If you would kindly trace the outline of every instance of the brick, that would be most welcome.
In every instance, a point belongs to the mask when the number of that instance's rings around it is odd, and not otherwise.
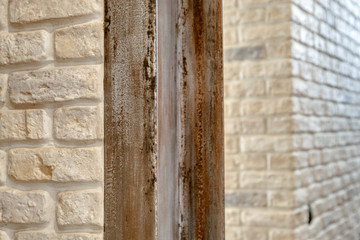
[[[243,213],[242,219],[244,223],[245,226],[262,227],[281,227],[290,228],[294,227],[294,214],[290,211],[270,211],[272,210],[267,211],[261,210],[263,211],[257,210],[244,210]]]
[[[276,192],[270,192],[269,195],[270,207],[277,208],[286,208],[290,209],[295,207],[295,196],[293,192],[291,191],[278,191]]]
[[[241,210],[237,208],[226,207],[225,210],[225,218],[227,222],[227,225],[232,226],[239,226],[241,223]]]
[[[289,96],[292,92],[292,80],[290,79],[272,79],[274,80],[269,80],[268,85],[268,91],[269,95],[285,95]]]
[[[69,27],[56,30],[54,34],[55,38],[55,49],[56,57],[63,60],[67,59],[90,58],[94,58],[101,59],[103,56],[103,31],[103,26],[102,22],[93,22]]]
[[[292,55],[292,42],[291,40],[287,40],[285,41],[280,41],[268,42],[265,44],[266,50],[266,54],[268,58],[290,58]]]
[[[270,39],[279,38],[289,38],[291,35],[291,23],[289,22],[284,22],[286,23],[282,23],[263,25],[247,26],[242,28],[241,33],[241,37],[242,41],[247,42]]]
[[[101,192],[93,191],[72,191],[70,192],[63,192],[58,194],[58,200],[56,209],[57,223],[59,227],[86,226],[103,227],[103,196]]]
[[[268,133],[292,133],[293,131],[293,120],[291,116],[280,116],[278,117],[271,117],[267,119],[267,127]]]
[[[252,60],[261,59],[265,57],[265,50],[264,46],[245,46],[247,47],[235,48],[225,49],[224,54],[224,61],[226,62],[235,61]]]
[[[95,182],[102,181],[103,170],[101,150],[98,148],[64,148],[45,147],[41,148],[37,148],[27,149],[23,148],[13,149],[9,151],[9,161],[8,172],[9,176],[18,181],[35,181],[58,182]]]
[[[267,21],[282,21],[291,20],[291,4],[281,4],[277,5],[271,6],[266,9],[266,17]]]
[[[293,173],[284,171],[280,172],[271,172],[251,171],[241,172],[240,179],[240,183],[242,188],[251,189],[292,189],[295,185],[295,181]]]
[[[24,232],[19,232],[15,233],[15,240],[102,240],[103,238],[102,234],[80,233],[71,233],[57,234],[54,232],[48,232],[22,231]]]
[[[239,152],[240,145],[240,141],[238,137],[234,137],[226,136],[225,139],[225,148],[226,154],[235,154]]]
[[[253,228],[252,227],[248,228],[243,227],[242,230],[242,232],[243,240],[255,240],[253,239],[260,240],[267,240],[268,231],[267,233],[267,231],[263,229],[259,229]]]
[[[266,192],[243,191],[242,191],[227,191],[225,197],[225,206],[228,207],[266,207],[267,205],[267,196]]]
[[[43,110],[39,109],[40,110],[27,110],[26,113],[26,123],[27,137],[30,139],[45,139],[49,137],[50,137],[50,119],[47,113]]]
[[[5,232],[1,231],[0,232],[0,240],[9,240],[9,237],[8,236]]]
[[[236,172],[227,172],[225,175],[225,188],[228,189],[237,189],[239,186],[239,174]]]
[[[225,134],[229,135],[249,134],[264,133],[265,129],[265,124],[263,119],[259,118],[243,118],[239,120],[228,120],[226,124],[225,125]]]
[[[4,74],[0,74],[0,106],[4,104],[6,99],[6,89],[7,91],[6,86],[7,86],[6,75]]]
[[[242,170],[257,170],[266,169],[267,165],[267,163],[266,154],[239,154],[235,155],[230,155],[226,156],[225,161],[225,169],[226,171],[231,170],[231,171]]]
[[[291,136],[283,135],[257,135],[255,136],[243,136],[241,139],[241,145],[242,152],[252,152],[256,153],[267,152],[287,152],[293,150],[293,145]]]
[[[261,78],[274,77],[281,78],[290,77],[293,71],[292,62],[288,60],[273,60],[269,61],[254,61],[244,62],[241,66],[237,65],[234,65],[234,70],[237,74],[239,78],[243,79],[252,78]]]
[[[265,21],[266,14],[265,13],[265,8],[249,8],[245,9],[238,9],[234,11],[228,11],[225,13],[226,17],[224,19],[224,26],[238,26],[241,24],[254,23],[261,22]]]
[[[6,171],[7,167],[6,162],[6,154],[5,152],[0,150],[0,186],[4,185],[6,180]]]
[[[44,110],[10,110],[0,111],[0,140],[11,140],[16,141],[29,139],[30,140],[35,140],[44,139],[50,136],[49,123],[49,118],[47,114]]]
[[[270,231],[270,240],[285,240],[283,239],[289,240],[293,240],[297,239],[295,234],[293,230],[281,229],[275,229]]]
[[[7,28],[8,14],[7,10],[8,8],[8,0],[0,0],[0,31],[2,31],[6,29]]]
[[[254,96],[264,96],[266,91],[265,82],[260,80],[258,81],[242,81],[234,83],[226,84],[224,89],[225,95],[229,98],[237,98],[237,99],[245,97]]]
[[[11,0],[10,3],[9,14],[11,23],[20,23],[20,24],[54,19],[65,18],[88,15],[96,12],[101,9],[99,5],[99,1],[95,0],[64,0],[60,1],[54,0],[35,0],[29,1],[15,0]]]
[[[76,66],[78,67],[55,68],[26,72],[18,72],[12,73],[9,77],[9,89],[10,99],[13,104],[20,104],[51,103],[62,102],[79,99],[99,99],[101,96],[101,81],[102,75],[100,66]]]
[[[49,59],[50,52],[49,39],[49,34],[45,31],[35,31],[12,33],[0,32],[0,66],[3,65],[16,64],[23,63],[21,64],[28,63],[37,62]]]
[[[77,140],[95,140],[103,138],[103,132],[102,115],[99,107],[88,107],[83,106],[79,107],[67,107],[61,108],[56,110],[54,114],[54,125],[55,137],[60,140],[68,141]]]
[[[27,192],[10,189],[5,188],[0,190],[0,224],[40,224],[49,222],[51,213],[49,207],[49,202],[50,198],[46,192],[42,191],[33,191]]]

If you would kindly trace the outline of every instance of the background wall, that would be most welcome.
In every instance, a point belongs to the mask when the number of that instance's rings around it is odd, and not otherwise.
[[[43,239],[79,239],[94,240],[102,239],[103,221],[103,79],[103,2],[99,0],[33,0],[29,1],[17,0],[0,0],[0,150],[0,239],[36,240]]]
[[[224,0],[225,85],[226,179],[226,239],[282,240],[287,239],[359,239],[360,231],[360,213],[358,209],[360,196],[359,186],[360,166],[360,50],[359,46],[360,42],[360,5],[358,1],[322,0]]]

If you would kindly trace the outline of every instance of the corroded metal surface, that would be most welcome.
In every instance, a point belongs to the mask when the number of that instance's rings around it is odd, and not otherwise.
[[[181,122],[179,131],[180,165],[181,217],[180,222],[181,226],[180,235],[181,239],[210,239],[219,240],[224,239],[224,192],[223,185],[224,181],[223,170],[223,84],[222,49],[222,0],[179,0],[178,14],[179,18],[178,29],[178,59],[180,67],[178,71],[181,104],[179,116]]]
[[[107,0],[105,7],[106,11],[105,22],[105,49],[106,53],[105,64],[105,178],[105,239],[111,240],[124,239],[155,239],[156,214],[155,203],[156,165],[156,77],[155,73],[156,65],[155,53],[156,47],[156,11],[155,0],[133,0],[129,1]]]
[[[221,0],[158,0],[155,7],[155,1],[127,1],[107,0],[106,27],[106,52],[105,85],[106,119],[105,124],[106,144],[105,235],[106,240],[127,239],[224,239],[223,149],[223,88],[222,65],[222,17]],[[158,19],[156,28],[155,13]],[[158,40],[158,48],[154,47]]]

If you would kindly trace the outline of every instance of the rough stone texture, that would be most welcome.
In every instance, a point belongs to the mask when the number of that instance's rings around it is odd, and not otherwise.
[[[0,232],[0,240],[9,240],[9,237],[8,236],[5,232],[1,231]]]
[[[0,240],[18,239],[31,240],[102,240],[102,229],[91,226],[81,227],[69,224],[67,229],[59,229],[56,225],[56,195],[60,192],[76,189],[98,189],[101,193],[103,185],[104,160],[103,155],[103,63],[103,12],[104,4],[103,0],[0,0]],[[71,127],[76,127],[77,132],[70,133],[69,125],[58,127],[68,138],[66,142],[55,137],[54,114],[57,109],[77,109],[79,105],[86,106],[88,115],[75,118],[65,117],[57,122],[66,123],[73,120]],[[103,203],[100,198],[90,206],[97,210],[97,215],[101,216],[103,209]],[[92,138],[90,142],[76,141],[76,137]],[[98,217],[96,224],[102,226],[102,218]],[[96,230],[98,234],[90,234]]]
[[[60,1],[54,0],[32,0],[28,1],[18,0],[11,0],[9,10],[10,22],[15,23],[24,23],[35,22],[43,20],[48,20],[62,18],[66,18],[91,14],[95,12],[100,9],[101,1],[97,0],[64,0]]]
[[[49,58],[48,56],[50,51],[49,34],[45,31],[34,31],[14,33],[0,32],[0,66],[5,65],[19,63],[24,63],[37,62],[45,60]]]
[[[101,240],[103,239],[102,234],[98,234],[78,233],[58,234],[54,232],[32,232],[29,231],[25,232],[19,232],[15,233],[15,240]]]
[[[31,191],[27,192],[10,189],[0,189],[0,223],[5,224],[39,224],[49,222],[50,218],[49,197],[47,193],[43,191]]]
[[[99,99],[100,97],[101,88],[100,84],[102,75],[100,66],[79,66],[77,67],[57,68],[27,72],[18,72],[12,73],[9,77],[9,89],[10,99],[12,103],[17,104],[48,103],[68,101],[78,99]]]
[[[6,161],[6,154],[5,152],[0,150],[0,186],[5,184],[6,178],[6,166],[7,168]]]
[[[103,57],[103,40],[104,36],[103,30],[103,26],[102,22],[93,22],[95,23],[90,23],[78,25],[73,26],[57,30],[55,33],[55,47],[56,57],[63,60],[67,59],[78,58],[98,58],[98,59]]]
[[[360,52],[360,32],[358,26],[360,22],[360,5],[358,1],[348,0],[291,0],[224,0],[225,82],[225,103],[226,155],[225,159],[226,211],[226,239],[299,240],[358,239],[360,235],[360,213],[357,207],[360,201],[359,169],[360,163],[360,128],[358,123],[360,119]]]
[[[8,15],[8,10],[7,12],[8,6],[8,0],[0,0],[0,31],[5,31],[3,30],[7,27]]]
[[[99,148],[60,148],[46,147],[48,148],[28,149],[13,149],[9,151],[8,175],[16,180],[23,181],[40,181],[63,182],[88,182],[101,181],[102,179],[103,172],[101,152]]]
[[[94,140],[103,138],[102,114],[98,107],[86,107],[70,107],[57,109],[54,114],[54,123],[55,137],[58,139],[67,141],[78,140]]]
[[[63,192],[58,195],[58,199],[56,211],[57,221],[59,227],[66,227],[80,225],[102,227],[103,225],[103,195],[101,192],[85,191],[78,191],[74,192]]]
[[[44,139],[50,136],[49,123],[50,120],[47,114],[44,110],[8,110],[0,111],[0,141],[9,140],[16,140],[16,141],[29,139],[34,140]]]
[[[6,93],[6,75],[4,74],[0,74],[0,106],[4,104],[5,103]]]

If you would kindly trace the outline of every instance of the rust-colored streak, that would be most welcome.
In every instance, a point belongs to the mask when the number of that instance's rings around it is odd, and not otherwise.
[[[181,50],[183,62],[182,66],[182,105],[181,109],[182,121],[182,138],[183,144],[182,165],[180,169],[182,180],[182,190],[183,198],[181,239],[224,239],[224,219],[223,210],[224,204],[223,181],[223,112],[222,39],[222,17],[221,0],[188,0],[179,2],[182,9],[179,12],[182,20],[179,31],[181,35]]]
[[[109,240],[126,239],[156,239],[155,185],[157,180],[156,173],[156,59],[156,11],[155,0],[105,0],[105,77],[104,81],[105,103],[105,239]]]

